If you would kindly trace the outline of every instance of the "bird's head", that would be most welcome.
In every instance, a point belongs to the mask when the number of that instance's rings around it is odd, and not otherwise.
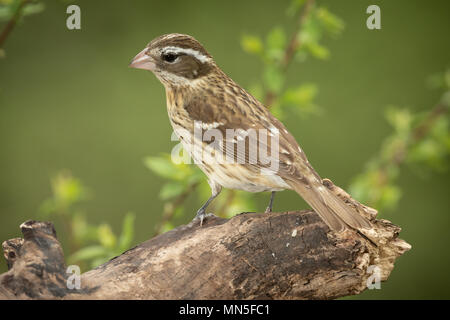
[[[167,34],[154,39],[139,53],[134,57],[129,66],[133,68],[142,69],[152,71],[165,86],[188,86],[193,84],[196,80],[206,76],[212,72],[216,68],[217,68],[211,56],[198,41],[189,35],[179,34]]]

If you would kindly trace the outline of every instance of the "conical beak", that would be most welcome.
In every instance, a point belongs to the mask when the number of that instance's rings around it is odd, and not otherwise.
[[[144,48],[140,53],[135,56],[129,65],[130,68],[142,69],[152,71],[154,70],[156,65],[155,64],[154,60],[148,55],[146,53],[148,49]]]

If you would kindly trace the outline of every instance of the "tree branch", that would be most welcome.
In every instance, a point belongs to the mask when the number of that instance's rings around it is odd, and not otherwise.
[[[21,16],[23,8],[29,3],[32,1],[30,0],[22,0],[18,5],[15,11],[10,20],[9,20],[0,34],[0,49],[4,47],[4,42],[5,44],[6,40],[14,28],[16,26],[17,22]]]
[[[313,0],[307,0],[302,11],[297,20],[296,26],[289,43],[284,54],[284,57],[282,61],[282,66],[284,70],[286,70],[293,58],[295,53],[299,48],[302,44],[299,38],[300,33],[303,26],[310,13],[315,1]]]
[[[254,213],[240,214],[229,220],[212,216],[207,218],[201,228],[197,222],[182,226],[151,239],[129,250],[99,267],[81,275],[81,288],[70,290],[66,286],[67,274],[62,251],[52,224],[47,222],[29,221],[21,225],[24,240],[15,239],[3,242],[3,247],[10,269],[0,276],[0,299],[258,299],[330,299],[359,293],[365,289],[367,280],[372,275],[367,269],[373,264],[379,268],[381,281],[387,280],[397,258],[410,248],[409,244],[397,238],[400,228],[385,220],[375,220],[376,211],[360,204],[326,179],[323,184],[372,221],[374,229],[363,233],[350,230],[339,233],[332,232],[313,211],[304,211],[258,214]]]
[[[310,14],[315,1],[316,0],[307,0],[303,8],[299,13],[295,28],[291,36],[291,38],[284,52],[283,58],[280,63],[281,70],[286,74],[288,67],[293,59],[295,54],[302,44],[299,38],[303,26]],[[276,93],[269,90],[266,91],[263,103],[266,107],[270,109],[278,97]]]

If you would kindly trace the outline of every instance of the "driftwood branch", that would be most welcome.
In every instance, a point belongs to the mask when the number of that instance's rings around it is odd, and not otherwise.
[[[334,186],[328,179],[324,184],[373,221],[373,230],[364,233],[348,230],[338,234],[331,232],[314,211],[302,211],[278,213],[247,213],[238,215],[229,220],[210,216],[201,228],[197,222],[184,225],[149,240],[96,268],[81,275],[80,289],[69,289],[63,253],[52,224],[48,222],[27,221],[21,225],[23,239],[16,238],[3,242],[3,248],[9,271],[0,275],[0,299],[237,299],[330,299],[359,293],[367,288],[367,279],[372,276],[373,266],[378,266],[380,280],[386,281],[393,268],[395,259],[411,248],[408,244],[398,238],[399,228],[388,221],[375,219],[376,211],[360,204],[351,198],[342,190]]]

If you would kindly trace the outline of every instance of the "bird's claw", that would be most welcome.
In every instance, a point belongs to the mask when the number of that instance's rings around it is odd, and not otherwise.
[[[199,210],[197,213],[195,218],[193,219],[194,221],[198,219],[200,220],[200,226],[204,225],[203,224],[204,219],[208,217],[208,216],[212,216],[215,214],[209,213],[208,214],[203,210]]]

